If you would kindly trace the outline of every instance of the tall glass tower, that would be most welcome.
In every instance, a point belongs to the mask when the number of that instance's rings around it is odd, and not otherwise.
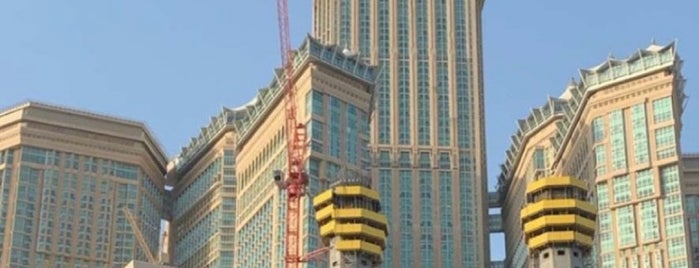
[[[382,207],[389,220],[389,239],[384,255],[385,267],[489,267],[489,247],[487,223],[487,181],[486,177],[481,39],[481,11],[485,1],[479,0],[314,0],[313,34],[324,43],[338,45],[382,67],[382,74],[377,83],[375,97],[376,107],[372,123],[371,140],[374,186],[380,193]]]

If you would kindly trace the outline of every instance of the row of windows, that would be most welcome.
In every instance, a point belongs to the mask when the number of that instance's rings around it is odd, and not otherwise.
[[[377,94],[377,111],[378,119],[376,123],[378,126],[378,144],[391,144],[391,125],[390,84],[390,71],[384,71],[379,79],[376,86]],[[391,35],[390,31],[391,17],[389,13],[391,1],[387,0],[378,0],[377,20],[378,38],[378,51],[380,60],[379,63],[384,69],[390,66],[387,59],[390,57],[390,39]],[[390,265],[390,257],[386,262]]]
[[[8,163],[9,164],[13,164],[14,160],[14,149],[9,149],[5,150],[0,150],[0,164]]]
[[[130,164],[122,162],[70,153],[25,146],[22,149],[21,162],[60,167],[63,161],[63,168],[79,171],[82,162],[82,172],[98,173],[98,166],[101,166],[101,175],[106,175],[135,180],[138,179],[140,168],[136,165]]]
[[[646,105],[643,103],[632,105],[630,109],[631,133],[633,140],[633,158],[635,164],[644,164],[649,162],[649,157],[648,128],[646,114]],[[617,170],[626,168],[627,164],[626,153],[626,139],[624,114],[623,110],[617,110],[609,114],[609,127],[612,170]],[[668,126],[656,128],[654,133],[656,144],[656,157],[660,160],[671,157],[676,155],[676,146],[674,126]],[[656,125],[671,120],[673,116],[672,108],[671,97],[665,97],[652,102],[653,110],[653,121]],[[597,117],[592,122],[592,142],[599,143],[605,139],[605,121],[603,117]],[[604,157],[602,149],[596,149],[597,161],[597,175],[603,175],[606,171],[606,167],[603,163]]]
[[[240,180],[238,184],[243,188],[248,187],[249,184],[254,183],[260,174],[258,174],[268,169],[267,165],[270,158],[277,157],[281,148],[287,144],[285,127],[280,127],[276,132],[272,138],[268,140],[266,144],[260,149],[256,151],[257,155],[253,156],[252,161],[246,166],[239,168],[240,172],[236,177]]]
[[[615,177],[611,180],[613,190],[614,204],[622,204],[633,200],[644,199],[656,194],[656,187],[654,184],[654,173],[652,169],[646,169],[635,172],[633,178],[628,175],[623,175]],[[679,172],[677,165],[671,165],[660,168],[659,172],[661,181],[660,185],[664,195],[679,193],[680,189]],[[611,198],[609,197],[613,194],[609,193],[608,182],[597,183],[597,200],[599,209],[605,209],[609,208]],[[633,183],[635,187],[635,193],[630,189]]]
[[[196,177],[193,182],[186,186],[174,200],[174,217],[178,218],[186,212],[210,189],[216,181],[221,172],[221,158],[217,158],[199,174]]]
[[[658,218],[658,208],[656,200],[648,200],[640,203],[638,206],[629,205],[618,208],[614,211],[615,215],[615,222],[612,224],[612,216],[613,212],[608,211],[600,212],[598,222],[600,236],[600,245],[602,253],[611,252],[623,248],[636,246],[640,243],[646,243],[657,242],[660,237],[660,224]],[[668,237],[684,236],[684,228],[683,215],[666,215],[665,220],[665,235]],[[636,221],[640,221],[640,233],[637,242]],[[616,235],[618,239],[616,247],[613,239],[614,233],[611,231],[616,231]],[[672,203],[677,202],[674,200],[666,200],[664,204]],[[638,213],[638,218],[634,215]]]
[[[133,184],[120,184],[112,181],[110,177],[119,177],[129,179],[138,179],[139,171],[137,166],[113,161],[31,147],[22,147],[22,162],[49,166],[42,170],[31,165],[22,165],[19,172],[18,184],[12,186],[11,181],[13,166],[7,166],[0,173],[2,180],[2,204],[7,204],[9,192],[15,186],[17,191],[14,219],[15,232],[12,244],[13,249],[11,259],[13,266],[25,267],[29,264],[24,250],[30,249],[30,244],[36,243],[36,251],[46,253],[36,257],[40,262],[47,261],[55,262],[58,267],[69,264],[79,267],[88,267],[87,259],[93,256],[103,264],[111,262],[121,265],[134,258],[132,250],[134,243],[131,227],[119,211],[116,225],[111,224],[116,208],[127,207],[142,216],[154,214],[159,224],[159,213],[150,213],[136,210],[135,204],[140,199],[153,211],[159,210],[148,205],[139,193],[138,186]],[[4,162],[12,163],[13,152],[5,151],[1,155]],[[0,229],[5,229],[6,205],[1,205],[3,210]],[[113,260],[108,260],[109,244],[114,245]],[[146,239],[149,244],[157,244],[159,239],[147,236]],[[76,258],[61,259],[54,254],[69,254]],[[144,186],[152,186],[152,181],[145,175]],[[36,227],[37,233],[36,241],[32,241],[31,234]],[[97,172],[98,162],[101,162],[102,172]],[[35,216],[41,219],[35,227]],[[161,193],[156,189],[146,189],[155,193]],[[112,200],[116,193],[117,203]],[[140,227],[145,232],[143,228],[146,221]]]
[[[236,257],[237,267],[272,267],[270,256],[272,256],[272,247],[273,243],[272,228],[273,217],[272,216],[273,204],[272,200],[267,200],[262,207],[254,215],[250,221],[241,228],[236,237],[236,244],[245,246],[236,247]],[[278,233],[281,233],[278,228]]]
[[[378,188],[382,202],[382,211],[390,218],[392,213],[391,199],[394,194],[399,198],[398,216],[400,220],[400,231],[388,235],[398,235],[400,239],[399,250],[402,256],[414,256],[413,247],[414,243],[420,243],[420,261],[425,264],[425,259],[434,260],[434,250],[439,247],[444,257],[451,259],[443,262],[448,265],[454,261],[455,239],[456,234],[461,237],[461,244],[464,250],[475,252],[477,248],[472,245],[474,236],[478,235],[474,228],[476,224],[473,220],[478,212],[470,206],[472,189],[469,182],[470,174],[466,172],[459,172],[459,189],[453,187],[454,175],[451,171],[422,171],[400,170],[396,173],[391,169],[379,169]],[[411,200],[417,198],[412,194],[418,194],[420,201],[418,207],[413,207]],[[453,220],[455,215],[461,222],[461,230],[453,229],[456,225]],[[413,190],[413,176],[417,176],[419,188]],[[412,257],[399,259],[401,265],[412,261]],[[432,244],[436,234],[440,237],[441,244],[437,245]],[[433,201],[439,201],[440,211],[434,211]],[[413,233],[413,224],[419,224],[420,233]],[[441,224],[437,229],[434,225],[435,217],[439,217]],[[414,222],[415,213],[421,213],[420,222]],[[437,189],[432,188],[433,180],[439,180],[439,185]],[[458,206],[453,202],[455,193],[459,196]],[[398,175],[396,184],[392,184],[394,174]],[[475,262],[473,258],[461,262]],[[397,185],[398,191],[393,189]],[[436,197],[432,192],[436,190]],[[386,253],[392,252],[387,249]]]
[[[324,123],[317,119],[311,119],[307,125],[308,131],[311,136],[311,150],[321,153],[325,153],[335,158],[344,160],[353,165],[365,165],[360,161],[368,159],[368,152],[367,148],[369,133],[369,120],[367,114],[351,104],[343,101],[333,96],[327,96],[314,90],[309,94],[310,98],[307,101],[307,106],[313,108],[313,114],[318,115],[325,114],[324,109],[325,99],[329,99],[329,116],[325,118]]]
[[[452,153],[448,152],[440,152],[436,155],[430,152],[420,152],[416,155],[408,151],[401,151],[397,156],[392,158],[390,151],[380,151],[376,159],[371,162],[376,163],[381,167],[390,167],[395,166],[407,168],[410,167],[416,167],[429,169],[430,168],[436,167],[440,169],[450,169],[457,166],[452,164]],[[459,162],[458,165],[461,169],[468,169],[471,167],[468,162]],[[465,159],[466,154],[461,154],[459,159]],[[414,155],[418,158],[413,159]],[[433,162],[433,157],[435,158]]]

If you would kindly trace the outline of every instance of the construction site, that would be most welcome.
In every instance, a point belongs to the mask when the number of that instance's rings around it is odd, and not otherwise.
[[[142,235],[136,235],[150,263],[180,267],[273,267],[279,264],[288,267],[379,267],[388,232],[386,217],[381,214],[379,194],[371,188],[369,153],[369,122],[373,107],[374,87],[380,70],[346,48],[322,44],[309,35],[297,50],[291,48],[286,0],[277,0],[282,67],[276,70],[269,86],[262,88],[251,102],[239,108],[225,108],[171,164],[166,181],[173,186],[169,199],[172,203],[169,221],[170,243],[163,243],[160,255],[149,253]]]
[[[309,36],[297,51],[293,52],[294,65],[278,70],[269,87],[260,90],[258,96],[245,107],[223,110],[202,133],[201,140],[174,161],[167,180],[175,185],[172,194],[173,209],[170,229],[176,246],[168,260],[153,258],[153,262],[183,267],[207,267],[212,260],[222,260],[228,248],[235,257],[234,267],[272,267],[282,262],[288,267],[376,267],[380,264],[388,230],[386,217],[380,213],[379,195],[371,186],[367,145],[369,138],[368,129],[374,83],[378,69],[363,62],[360,58],[334,46],[323,46]],[[194,241],[204,241],[203,249],[216,249],[217,254],[209,255],[184,249]],[[216,217],[225,217],[219,222],[205,222]],[[235,234],[235,239],[224,239]],[[240,245],[234,249],[234,241]],[[235,206],[226,206],[234,201]]]

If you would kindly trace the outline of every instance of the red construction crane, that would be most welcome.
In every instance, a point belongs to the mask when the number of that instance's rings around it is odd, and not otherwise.
[[[282,61],[283,74],[287,81],[282,84],[283,95],[285,93],[285,114],[287,137],[287,158],[288,162],[286,179],[280,171],[276,172],[275,179],[280,188],[287,191],[286,231],[285,240],[285,262],[287,268],[298,267],[299,263],[303,261],[300,255],[299,239],[300,223],[300,200],[305,193],[305,188],[308,182],[308,177],[305,168],[304,160],[307,148],[306,141],[306,128],[304,124],[297,122],[296,101],[296,91],[294,77],[293,54],[291,47],[287,0],[277,0],[277,10],[279,30],[279,37]]]

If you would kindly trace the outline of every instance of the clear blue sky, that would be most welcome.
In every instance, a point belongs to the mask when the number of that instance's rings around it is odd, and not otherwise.
[[[273,0],[251,1],[179,1],[101,0],[43,1],[0,1],[0,107],[9,106],[28,98],[143,121],[149,125],[170,155],[176,154],[222,106],[237,106],[248,102],[259,88],[268,84],[273,70],[280,62],[278,45],[275,4]],[[661,45],[678,38],[680,54],[685,59],[684,74],[688,80],[686,90],[690,98],[684,117],[685,125],[682,142],[685,151],[699,152],[699,139],[690,137],[699,137],[699,93],[695,81],[699,80],[699,35],[697,31],[699,0],[673,0],[507,1],[487,0],[483,16],[489,178],[494,179],[509,143],[509,137],[516,129],[515,120],[528,114],[532,107],[543,104],[548,95],[559,96],[570,77],[577,77],[579,68],[591,67],[601,62],[611,53],[617,57],[625,57],[639,48],[646,47],[653,38]],[[293,43],[297,45],[311,28],[311,0],[290,1]],[[504,246],[500,240],[493,244],[493,259],[504,258]]]

